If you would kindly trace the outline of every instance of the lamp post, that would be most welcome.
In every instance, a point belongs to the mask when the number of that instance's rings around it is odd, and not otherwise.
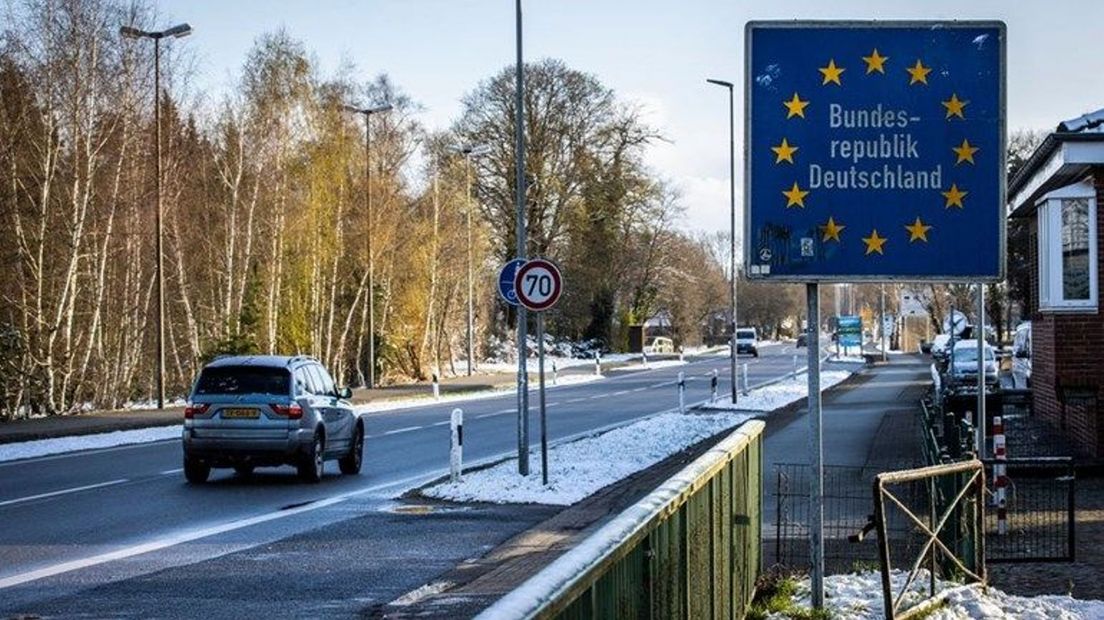
[[[164,370],[164,286],[163,263],[163,214],[161,181],[162,177],[162,160],[160,110],[160,40],[167,37],[181,38],[193,33],[189,24],[183,23],[161,31],[145,31],[129,26],[120,27],[120,35],[129,39],[147,38],[154,42],[155,62],[155,97],[154,101],[155,115],[156,166],[155,173],[156,201],[155,223],[156,233],[156,251],[155,272],[157,303],[156,342],[157,355],[156,370],[156,386],[158,409],[164,409],[164,393],[165,389]]]
[[[472,216],[474,206],[472,198],[472,158],[490,153],[490,147],[485,145],[461,145],[450,147],[452,151],[463,155],[466,161],[466,192],[467,206],[466,211],[467,245],[467,374],[470,377],[473,373],[474,347],[473,271]]]
[[[734,86],[731,82],[714,79],[707,79],[708,83],[727,88],[729,97],[730,133],[730,202],[731,234],[730,269],[731,274],[730,289],[731,320],[730,357],[731,400],[734,405],[737,401],[737,355],[736,332],[738,324],[737,317],[737,290],[736,227],[736,209],[734,173],[735,167],[734,126]]]
[[[515,231],[516,251],[515,258],[525,259],[527,251],[526,199],[524,107],[523,89],[524,83],[523,48],[523,21],[521,0],[515,0],[516,55],[515,72],[515,106],[514,111],[515,131],[516,197]],[[517,390],[518,420],[518,470],[520,475],[525,476],[529,474],[528,446],[529,442],[527,368],[527,340],[528,336],[526,307],[519,304],[517,308],[517,337],[518,359]]]
[[[370,389],[375,387],[375,373],[376,367],[375,346],[374,311],[374,259],[372,246],[373,228],[373,212],[371,182],[371,170],[370,147],[371,143],[370,120],[372,115],[391,110],[393,106],[389,103],[364,109],[348,105],[343,106],[343,110],[363,115],[365,122],[365,181],[366,221],[366,246],[368,267],[367,290],[368,316],[368,333],[369,337],[368,352],[369,357],[366,387]]]

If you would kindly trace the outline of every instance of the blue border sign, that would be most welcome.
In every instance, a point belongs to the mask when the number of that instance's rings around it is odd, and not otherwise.
[[[508,262],[501,268],[498,278],[498,291],[501,297],[509,304],[516,306],[520,305],[516,294],[515,283],[515,277],[518,269],[526,263],[526,259],[517,258]]]
[[[862,320],[861,316],[855,315],[844,315],[838,317],[837,328],[837,332],[838,342],[840,346],[849,347],[856,347],[861,346],[862,334]]]
[[[807,281],[905,280],[999,281],[1004,275],[1005,133],[1005,24],[996,22],[799,22],[749,22],[746,31],[745,203],[745,269],[750,278]]]

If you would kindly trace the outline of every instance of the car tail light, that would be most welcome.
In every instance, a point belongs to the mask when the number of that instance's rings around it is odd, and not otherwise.
[[[206,413],[210,406],[209,404],[188,404],[185,408],[184,413],[185,419],[192,419],[197,415],[202,415]]]
[[[288,404],[272,403],[270,406],[274,412],[281,416],[291,419],[302,419],[303,411],[299,404],[295,403]]]

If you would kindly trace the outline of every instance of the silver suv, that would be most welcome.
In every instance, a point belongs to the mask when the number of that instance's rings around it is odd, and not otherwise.
[[[239,475],[249,476],[256,466],[294,465],[303,480],[318,482],[322,479],[325,459],[337,459],[342,474],[359,474],[363,458],[364,424],[349,402],[351,391],[348,387],[337,388],[330,374],[313,358],[302,356],[237,356],[219,359],[204,367],[194,385],[186,408],[183,433],[184,473],[190,483],[204,483],[209,476],[211,468],[233,467]]]

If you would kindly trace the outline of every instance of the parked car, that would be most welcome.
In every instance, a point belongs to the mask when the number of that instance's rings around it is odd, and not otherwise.
[[[1014,336],[1012,351],[1012,374],[1013,386],[1018,389],[1030,389],[1031,385],[1032,355],[1032,333],[1031,322],[1027,321],[1017,326]]]
[[[736,331],[736,350],[737,354],[744,353],[750,354],[755,357],[759,357],[758,347],[759,343],[755,328],[738,328]]]
[[[929,348],[931,355],[938,360],[943,360],[948,353],[947,349],[950,341],[950,335],[946,334],[940,334],[935,336]]]
[[[234,468],[239,475],[250,475],[257,466],[294,465],[303,480],[314,482],[322,480],[325,460],[337,459],[342,474],[358,474],[363,463],[364,425],[349,401],[351,390],[347,387],[338,388],[330,375],[319,362],[307,356],[234,356],[216,360],[203,368],[194,384],[186,407],[183,433],[184,473],[190,483],[204,483],[213,468]]]
[[[658,354],[673,354],[675,350],[674,344],[672,339],[667,337],[654,337],[649,344],[644,347],[644,352],[651,355]]]
[[[953,349],[953,360],[948,366],[948,376],[947,385],[953,390],[976,391],[978,368],[978,348],[976,340],[957,340]],[[985,344],[983,351],[984,358],[985,388],[987,392],[999,388],[998,365],[996,356],[992,346]]]

